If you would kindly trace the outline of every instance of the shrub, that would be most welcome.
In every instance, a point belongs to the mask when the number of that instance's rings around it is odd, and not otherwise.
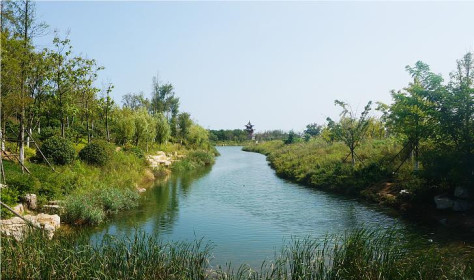
[[[196,150],[198,151],[191,152],[188,156],[188,157],[191,161],[195,162],[200,165],[204,166],[205,165],[209,165],[213,163],[214,163],[214,157],[212,153],[213,152],[209,152],[202,150]]]
[[[35,188],[35,183],[39,183],[37,179],[30,176],[19,173],[13,173],[6,178],[6,182],[9,189],[13,189],[17,191],[19,195],[23,195],[34,190]]]
[[[123,149],[125,152],[129,152],[133,154],[137,157],[141,159],[144,158],[144,154],[143,150],[142,150],[138,147],[128,144],[124,146]]]
[[[109,144],[104,142],[94,142],[85,146],[79,153],[79,158],[83,161],[93,165],[104,166],[110,159],[113,151]]]
[[[8,205],[12,206],[17,203],[19,199],[19,195],[18,191],[10,187],[0,188],[0,194],[2,202]],[[12,216],[12,213],[8,210],[2,207],[0,207],[0,216],[3,220]]]
[[[44,141],[52,137],[57,136],[59,137],[60,135],[60,130],[57,128],[47,127],[43,127],[45,128],[42,128],[38,138],[40,141]]]
[[[59,165],[63,165],[71,163],[74,159],[75,155],[75,150],[71,143],[66,139],[56,136],[54,136],[46,140],[45,140],[41,147],[41,149],[45,157],[52,161],[54,163]],[[42,156],[39,154],[38,150],[36,157],[42,160]]]

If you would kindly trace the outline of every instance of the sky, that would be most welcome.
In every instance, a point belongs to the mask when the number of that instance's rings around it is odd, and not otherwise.
[[[390,91],[403,89],[411,80],[404,67],[420,60],[429,64],[433,72],[442,74],[446,81],[456,66],[456,60],[474,49],[474,2],[199,2],[139,2],[135,1],[77,2],[41,1],[36,3],[37,18],[51,26],[48,34],[36,39],[36,44],[39,48],[51,46],[55,28],[64,36],[68,30],[74,53],[95,59],[105,70],[101,71],[97,83],[99,87],[110,83],[114,84],[113,98],[120,104],[124,94],[143,92],[150,99],[152,77],[157,75],[161,81],[172,83],[181,103],[180,110],[191,113],[193,119],[207,129],[229,129],[242,128],[250,120],[259,132],[275,129],[302,131],[308,123],[325,124],[327,116],[336,120],[341,110],[333,104],[335,99],[349,103],[355,111],[361,112],[368,101],[391,103]]]

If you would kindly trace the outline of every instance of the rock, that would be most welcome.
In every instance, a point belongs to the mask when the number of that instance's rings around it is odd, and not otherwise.
[[[148,155],[146,158],[149,164],[152,168],[157,168],[161,165],[163,165],[167,166],[171,165],[171,158],[167,156],[164,152],[160,151],[158,151],[156,155]]]
[[[454,204],[454,201],[448,197],[444,195],[439,195],[434,197],[434,201],[436,205],[436,208],[442,210],[452,208]]]
[[[42,210],[48,214],[60,214],[63,208],[62,206],[57,205],[53,205],[49,204],[51,205],[44,205],[42,206]]]
[[[459,200],[455,200],[453,206],[453,210],[456,211],[460,212],[469,210],[472,208],[473,204],[472,202],[466,200],[458,199]]]
[[[24,233],[28,228],[28,226],[26,222],[22,219],[18,217],[13,217],[13,218],[5,220],[1,220],[0,223],[0,232],[5,235],[14,237],[17,240],[21,240],[24,234]]]
[[[454,196],[458,198],[464,199],[468,199],[471,198],[471,192],[468,188],[464,187],[459,187],[459,186],[455,188],[454,192]]]
[[[42,228],[45,232],[47,237],[50,239],[52,238],[56,229],[60,227],[60,217],[57,215],[50,215],[42,213],[35,216],[31,215],[25,215],[24,218],[32,223],[36,227]],[[24,234],[30,230],[30,226],[22,219],[18,217],[16,217],[6,220],[2,220],[0,226],[0,231],[4,234],[8,236],[13,236],[15,239],[20,240],[23,238]]]
[[[24,208],[23,204],[18,204],[15,206],[11,208],[17,213],[21,215],[23,215],[25,211]]]
[[[138,188],[138,192],[141,193],[145,192],[147,190],[144,188]]]
[[[27,194],[25,197],[25,201],[28,209],[33,210],[35,210],[37,207],[37,196],[34,194]]]

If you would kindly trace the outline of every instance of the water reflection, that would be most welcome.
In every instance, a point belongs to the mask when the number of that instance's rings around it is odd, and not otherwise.
[[[92,239],[99,239],[106,233],[132,235],[138,229],[157,236],[165,240],[182,241],[190,241],[201,238],[212,242],[215,246],[213,263],[223,264],[228,261],[237,264],[246,263],[257,266],[262,260],[273,258],[275,250],[279,249],[286,239],[310,236],[320,238],[328,234],[337,234],[356,228],[376,229],[397,227],[406,232],[414,233],[420,237],[426,236],[418,230],[376,209],[361,204],[354,200],[340,197],[288,182],[277,177],[274,172],[268,165],[263,155],[242,152],[239,147],[219,147],[220,156],[213,167],[189,173],[175,174],[166,181],[159,183],[145,193],[140,207],[120,214],[113,218],[105,225],[92,229]]]

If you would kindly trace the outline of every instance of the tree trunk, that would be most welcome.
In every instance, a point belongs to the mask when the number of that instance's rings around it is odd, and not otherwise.
[[[355,165],[355,158],[354,149],[351,149],[351,157],[352,167],[356,166]]]
[[[24,152],[25,136],[24,113],[24,106],[23,108],[20,121],[20,129],[19,148],[19,160],[22,166],[22,170],[24,173],[24,168],[25,154]]]

